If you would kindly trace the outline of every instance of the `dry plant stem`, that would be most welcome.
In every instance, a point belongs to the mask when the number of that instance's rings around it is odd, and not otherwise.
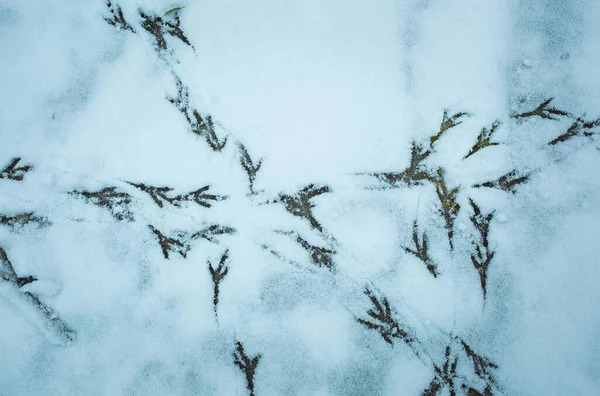
[[[250,396],[255,396],[255,382],[254,384],[256,369],[261,359],[261,355],[259,354],[252,357],[247,355],[241,342],[237,341],[236,344],[236,349],[233,354],[234,360],[235,365],[241,370],[245,377],[246,381],[247,388],[249,391]]]

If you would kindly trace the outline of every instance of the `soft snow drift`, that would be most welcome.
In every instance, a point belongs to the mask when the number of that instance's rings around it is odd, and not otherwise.
[[[0,5],[0,82],[3,88],[0,106],[0,393],[10,395],[247,395],[398,395],[595,394],[600,392],[600,377],[595,360],[600,319],[596,313],[600,221],[598,172],[600,168],[600,80],[596,76],[599,6],[595,2],[463,1],[302,2],[76,1],[7,1]]]

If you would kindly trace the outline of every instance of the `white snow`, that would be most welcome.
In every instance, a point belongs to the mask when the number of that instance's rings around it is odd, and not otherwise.
[[[0,244],[20,280],[32,275],[37,279],[20,287],[3,260],[0,282],[0,395],[248,395],[246,377],[234,362],[235,341],[240,341],[249,357],[261,355],[254,377],[256,395],[420,395],[434,377],[434,364],[442,368],[446,344],[459,357],[461,339],[496,364],[494,394],[600,394],[597,293],[600,182],[599,125],[591,128],[592,136],[577,136],[557,145],[547,145],[581,117],[588,123],[600,118],[600,80],[597,76],[600,3],[588,0],[570,2],[385,0],[376,2],[318,1],[284,2],[112,0],[136,33],[110,26],[107,1],[5,1],[0,4],[0,172],[16,157],[32,168],[21,181],[0,178],[0,218],[33,212],[51,222],[43,226],[0,224]],[[413,140],[433,152],[424,162],[431,171],[442,166],[447,189],[459,188],[452,251],[434,182],[410,187],[400,182],[392,187],[371,173],[403,171],[410,165]],[[215,121],[217,138],[228,141],[221,152],[212,151],[204,137],[192,134],[184,116],[167,98],[177,97],[176,75],[189,90],[190,106]],[[356,319],[375,320],[366,313],[374,307],[364,288],[388,300],[394,317],[416,342],[411,344],[395,338],[393,347]],[[487,297],[483,299],[480,277],[472,261],[479,235],[471,220],[471,199],[494,220],[489,223],[489,248],[495,252],[487,273]],[[208,193],[228,197],[207,207],[191,201],[157,204],[149,194],[127,182],[174,189],[165,194],[175,199],[210,184]],[[157,50],[154,38],[143,27],[140,12],[179,25],[194,48],[165,32],[167,50]],[[286,210],[286,200],[311,183],[331,189],[306,201],[322,230]],[[69,192],[98,191],[107,186],[130,195],[131,202],[111,212]],[[512,193],[495,188],[474,188],[475,184],[496,180],[514,169],[529,179]],[[186,257],[172,250],[167,260],[150,226],[191,245]],[[414,253],[413,224],[416,220],[418,239],[426,233],[430,259],[436,266],[436,278]],[[550,106],[570,113],[555,120],[512,116],[532,110],[551,97]],[[254,182],[255,195],[249,194],[248,177],[240,164],[240,143],[246,148],[255,165],[262,160]],[[213,303],[214,284],[207,262],[217,266],[226,251],[228,273],[219,285],[217,315]],[[499,120],[491,145],[464,159],[483,129]],[[315,264],[303,243],[328,249],[334,259],[332,269]],[[469,113],[432,145],[428,139],[438,131],[444,114]],[[461,352],[460,377],[483,393],[483,384]],[[233,227],[236,233],[193,239],[192,234],[213,224]],[[116,219],[130,214],[133,221]]]

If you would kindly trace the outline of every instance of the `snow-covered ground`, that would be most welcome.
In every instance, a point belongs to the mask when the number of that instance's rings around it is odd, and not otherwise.
[[[600,223],[600,73],[600,3],[596,1],[447,1],[421,0],[260,2],[139,0],[49,1],[3,0],[0,9],[0,395],[503,395],[600,395],[599,247]]]

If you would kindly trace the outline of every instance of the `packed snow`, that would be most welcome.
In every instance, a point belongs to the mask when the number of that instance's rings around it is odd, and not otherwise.
[[[140,0],[48,1],[4,0],[0,5],[0,371],[1,395],[600,395],[599,339],[600,215],[600,92],[599,1],[433,1],[427,0],[261,2]]]

